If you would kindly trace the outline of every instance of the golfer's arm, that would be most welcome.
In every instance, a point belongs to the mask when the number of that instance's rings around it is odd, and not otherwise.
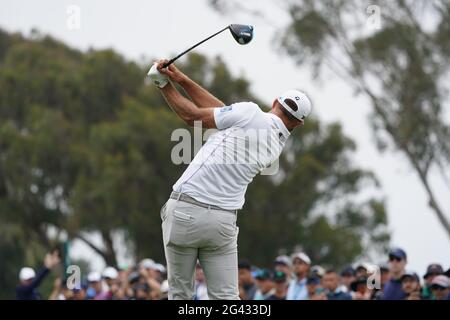
[[[208,128],[216,128],[214,116],[214,108],[200,108],[195,104],[191,101],[179,93],[173,85],[169,82],[161,91],[165,99],[173,111],[185,122],[189,125],[193,127],[195,121],[201,121],[203,127]]]
[[[224,103],[209,92],[187,76],[180,84],[195,104],[200,108],[213,108],[222,107],[226,105]]]

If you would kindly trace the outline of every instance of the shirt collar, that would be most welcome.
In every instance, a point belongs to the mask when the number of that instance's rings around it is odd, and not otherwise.
[[[289,131],[281,119],[277,116],[271,113],[267,113],[275,122],[276,126],[278,127],[285,138],[286,139],[290,136],[290,132]]]

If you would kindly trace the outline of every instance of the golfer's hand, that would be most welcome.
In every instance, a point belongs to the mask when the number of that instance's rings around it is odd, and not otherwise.
[[[162,59],[157,61],[157,68],[159,72],[166,75],[172,81],[177,83],[181,83],[187,79],[187,76],[178,69],[173,63],[166,68],[162,68],[162,66],[170,60],[165,59]]]

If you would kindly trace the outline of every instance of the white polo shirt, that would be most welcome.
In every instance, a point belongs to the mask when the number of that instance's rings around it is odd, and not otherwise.
[[[188,167],[173,187],[174,191],[184,193],[201,202],[232,210],[242,208],[245,201],[245,194],[248,185],[257,174],[277,160],[290,134],[280,118],[270,113],[263,112],[258,105],[252,102],[240,102],[214,110],[215,123],[218,131],[209,137],[209,138],[196,155]]]

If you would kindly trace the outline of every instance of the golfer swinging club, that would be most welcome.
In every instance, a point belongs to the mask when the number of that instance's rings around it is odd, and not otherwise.
[[[195,295],[194,286],[194,271],[198,259],[205,273],[209,299],[239,299],[237,244],[238,228],[236,224],[238,210],[244,206],[246,188],[256,175],[277,160],[286,141],[293,129],[304,124],[304,119],[310,114],[312,107],[310,100],[304,93],[291,89],[275,99],[269,112],[264,112],[254,102],[239,102],[228,106],[192,80],[172,64],[167,68],[161,68],[169,60],[158,60],[157,65],[157,74],[153,74],[151,79],[160,90],[169,105],[183,121],[192,126],[197,121],[201,121],[204,128],[218,128],[217,132],[211,135],[174,186],[169,199],[161,210],[163,239],[168,272],[169,292],[169,299],[193,299]],[[268,152],[251,146],[246,148],[242,133],[247,130],[262,130],[268,133],[263,145],[269,146],[272,152]],[[169,80],[179,84],[185,91],[191,100],[181,95]],[[238,163],[224,160],[237,158],[249,159]]]

